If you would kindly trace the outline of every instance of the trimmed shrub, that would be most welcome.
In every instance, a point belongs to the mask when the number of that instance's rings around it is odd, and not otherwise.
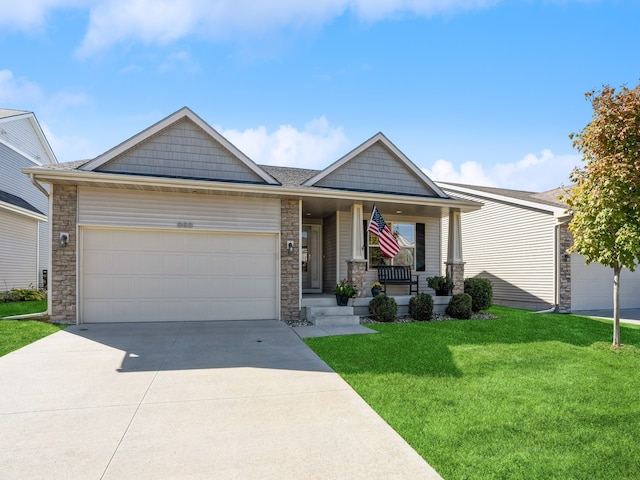
[[[472,310],[475,312],[488,309],[492,303],[492,296],[493,294],[491,281],[484,278],[468,278],[464,280],[464,292],[468,294],[472,297]]]
[[[369,312],[375,321],[384,322],[390,322],[394,321],[397,315],[397,304],[394,298],[381,294],[375,297],[370,301],[368,306]]]
[[[467,319],[471,318],[472,312],[472,299],[470,295],[466,293],[458,294],[453,296],[446,310],[447,315],[457,319]]]
[[[0,293],[0,301],[8,303],[10,302],[29,301],[38,301],[47,299],[46,290],[37,290],[29,288],[15,288],[10,291],[4,293]]]
[[[433,308],[434,304],[433,299],[430,294],[422,293],[411,298],[409,304],[409,314],[414,320],[421,321],[427,321],[431,320],[433,313]]]

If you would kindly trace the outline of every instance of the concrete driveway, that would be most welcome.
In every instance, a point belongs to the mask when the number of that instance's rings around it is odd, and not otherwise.
[[[243,322],[189,322],[74,326],[0,358],[0,469],[1,479],[310,479],[439,479],[438,474],[390,428],[356,393],[297,337],[290,327],[275,321],[251,321]]]

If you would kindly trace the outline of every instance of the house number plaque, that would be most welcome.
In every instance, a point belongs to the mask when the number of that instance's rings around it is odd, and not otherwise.
[[[177,227],[179,228],[183,228],[188,229],[193,228],[193,223],[191,222],[177,222]]]

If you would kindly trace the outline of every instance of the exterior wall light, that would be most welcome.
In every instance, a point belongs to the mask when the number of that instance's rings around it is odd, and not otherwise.
[[[66,247],[68,243],[69,239],[69,233],[67,232],[61,232],[60,235],[60,244],[61,246]]]
[[[289,254],[292,254],[294,250],[294,242],[292,241],[287,241],[287,249]]]

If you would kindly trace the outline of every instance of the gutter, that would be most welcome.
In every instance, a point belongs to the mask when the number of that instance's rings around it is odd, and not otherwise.
[[[247,193],[268,196],[283,196],[309,198],[330,198],[342,200],[357,201],[381,202],[384,195],[384,201],[404,203],[408,202],[418,205],[434,207],[447,207],[460,208],[462,212],[469,212],[481,208],[481,203],[473,201],[447,198],[423,197],[409,197],[397,194],[384,194],[369,192],[343,191],[319,187],[286,187],[268,184],[262,185],[226,183],[187,179],[181,179],[146,176],[133,176],[122,174],[101,173],[97,175],[93,172],[76,170],[70,171],[58,171],[43,169],[23,169],[23,173],[28,173],[37,187],[42,190],[42,185],[38,185],[34,178],[35,175],[50,182],[64,181],[76,184],[81,181],[92,183],[111,183],[120,186],[131,185],[166,188],[179,188],[191,190],[198,189],[212,191]]]
[[[34,173],[29,173],[29,177],[31,181],[31,183],[43,193],[47,198],[49,197],[49,193],[35,178],[35,177]]]

